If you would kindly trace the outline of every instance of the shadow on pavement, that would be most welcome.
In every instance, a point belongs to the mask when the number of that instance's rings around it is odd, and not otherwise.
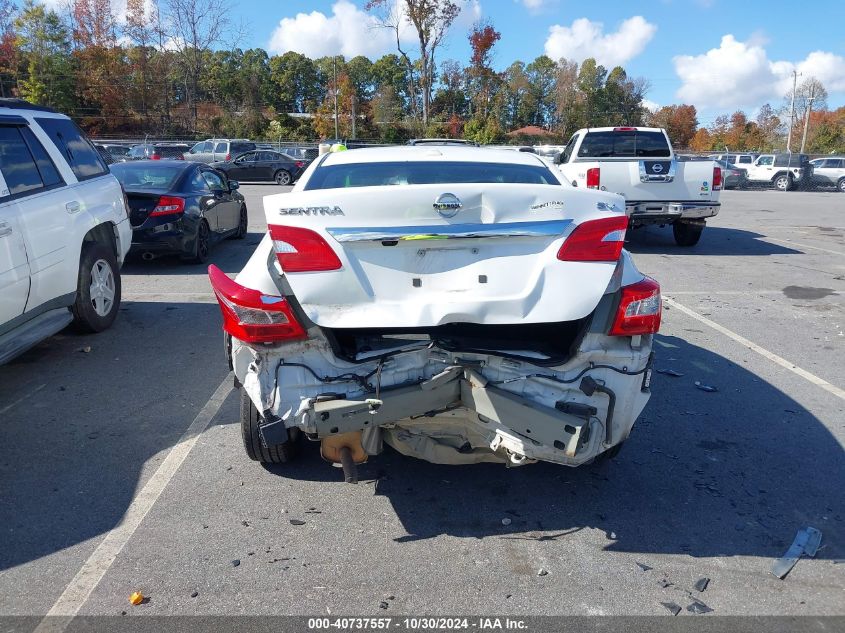
[[[706,226],[699,243],[692,247],[681,247],[676,245],[671,227],[646,226],[627,232],[625,248],[635,254],[643,253],[654,254],[726,256],[761,256],[803,254],[801,251],[764,241],[764,235],[750,231],[716,226]]]
[[[213,304],[124,302],[113,328],[96,335],[77,335],[68,330],[45,341],[0,369],[0,412],[0,442],[0,570],[8,569],[99,537],[119,523],[140,485],[144,467],[150,475],[163,457],[152,459],[177,441],[228,372],[221,350],[219,307]]]
[[[266,233],[253,232],[248,233],[243,240],[225,239],[212,246],[208,261],[204,264],[195,264],[184,262],[175,254],[163,255],[150,261],[142,261],[141,256],[141,251],[134,248],[130,251],[125,264],[121,271],[123,275],[134,275],[157,276],[207,274],[208,265],[215,264],[226,273],[237,273],[241,271]]]
[[[585,528],[603,530],[608,538],[607,550],[659,554],[687,554],[694,557],[729,556],[780,557],[800,527],[811,525],[823,530],[825,547],[817,556],[833,560],[845,556],[845,455],[839,442],[818,419],[783,392],[715,353],[670,336],[658,336],[656,368],[671,368],[686,375],[676,378],[655,374],[652,399],[618,458],[576,469],[540,463],[510,470],[498,465],[440,466],[402,456],[389,449],[360,468],[361,485],[375,485],[375,493],[389,498],[407,534],[395,536],[396,542],[410,542],[445,535],[473,538],[555,540]],[[341,483],[341,472],[320,460],[316,444],[309,444],[301,461],[268,469],[281,477]],[[706,393],[693,386],[696,379],[718,387],[718,393]],[[501,519],[511,518],[511,525],[502,526]]]

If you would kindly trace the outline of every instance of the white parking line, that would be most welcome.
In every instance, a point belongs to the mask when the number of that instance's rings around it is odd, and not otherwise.
[[[775,238],[770,236],[766,236],[762,239],[777,242],[784,243],[803,248],[806,248],[819,251],[842,256],[845,256],[845,252],[836,251],[822,248],[801,243],[791,240],[787,239]]]
[[[20,403],[26,400],[41,390],[46,387],[46,384],[42,384],[27,394],[15,400],[1,409],[0,410],[0,415],[4,414],[13,408]]]
[[[736,333],[667,297],[663,300],[670,306],[705,324],[776,364],[782,366],[793,373],[818,386],[844,401],[845,399],[845,390],[840,388],[805,370],[777,355],[765,349]]]
[[[232,389],[232,376],[228,374],[164,460],[130,504],[120,524],[110,530],[39,624],[34,633],[62,633],[86,601],[174,476],[202,433],[219,410]]]
[[[127,292],[122,294],[122,299],[128,302],[136,301],[141,302],[189,303],[218,303],[212,291],[207,292]]]

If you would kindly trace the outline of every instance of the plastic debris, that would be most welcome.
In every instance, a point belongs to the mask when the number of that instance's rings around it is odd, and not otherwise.
[[[681,610],[680,606],[673,602],[661,602],[660,604],[672,613],[673,616],[677,616]]]
[[[511,519],[506,517],[501,520],[502,525],[507,526],[511,524],[512,522],[512,520]]]
[[[695,599],[694,602],[687,607],[687,611],[696,614],[704,614],[708,613],[713,612],[713,609],[708,606],[704,603]]]
[[[233,567],[238,567],[241,563],[242,562],[238,559],[236,559],[231,562],[231,563]]]
[[[388,609],[389,605],[388,602],[384,601],[381,601],[379,605],[380,608],[383,609]]]
[[[699,381],[695,381],[695,385],[698,389],[709,393],[718,392],[718,390],[716,387],[703,383]]]
[[[194,590],[196,591],[192,591],[190,595],[191,598],[196,598],[198,595],[198,591]]]
[[[289,521],[291,525],[297,526],[301,526],[306,524],[307,523],[303,520],[297,519],[290,519]]]
[[[664,375],[667,375],[673,377],[683,377],[684,374],[673,369],[656,369],[657,373]]]
[[[694,583],[694,588],[699,592],[704,592],[708,586],[710,579],[705,576]]]
[[[92,351],[92,347],[90,346],[86,346],[79,348],[77,351],[79,352],[86,353],[86,354],[91,352]]]
[[[771,573],[782,580],[791,570],[802,555],[806,555],[810,557],[814,557],[820,545],[822,536],[821,532],[816,528],[808,526],[798,531],[791,545],[783,557],[776,560],[772,566]]]
[[[549,572],[545,569],[544,568],[540,568],[537,573],[538,576],[544,576],[548,575]]]
[[[129,598],[129,602],[134,606],[142,604],[145,600],[145,596],[140,592],[136,591],[131,594]]]
[[[643,563],[637,562],[636,561],[636,565],[641,568],[642,571],[649,571],[653,569],[654,568]]]

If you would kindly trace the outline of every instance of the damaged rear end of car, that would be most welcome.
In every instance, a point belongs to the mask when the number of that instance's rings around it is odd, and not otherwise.
[[[242,393],[242,426],[248,455],[262,462],[287,461],[300,435],[320,442],[322,456],[331,463],[361,463],[389,446],[406,455],[446,464],[497,462],[513,466],[542,460],[577,467],[622,444],[649,398],[652,337],[660,326],[660,286],[637,271],[622,245],[628,220],[619,196],[562,186],[546,165],[534,157],[472,148],[398,148],[390,150],[355,150],[319,161],[308,170],[293,192],[264,198],[269,232],[235,281],[213,266],[209,275],[223,314],[229,359]]]

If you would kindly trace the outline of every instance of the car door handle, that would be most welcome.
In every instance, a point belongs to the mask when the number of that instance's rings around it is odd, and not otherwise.
[[[12,234],[13,230],[11,226],[10,226],[6,223],[0,223],[0,237],[8,236],[8,235]]]
[[[66,203],[66,209],[68,213],[73,214],[79,212],[80,208],[80,202],[76,201]]]

